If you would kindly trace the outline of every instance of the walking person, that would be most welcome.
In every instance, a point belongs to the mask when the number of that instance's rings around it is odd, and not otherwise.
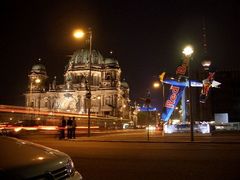
[[[65,116],[63,116],[60,121],[59,126],[59,139],[64,139],[65,137],[65,133],[66,121],[64,117]]]
[[[72,138],[72,129],[73,121],[71,117],[69,117],[69,119],[67,121],[67,138],[70,139]]]
[[[77,126],[75,117],[73,117],[72,120],[72,138],[75,139],[76,137],[76,126]]]

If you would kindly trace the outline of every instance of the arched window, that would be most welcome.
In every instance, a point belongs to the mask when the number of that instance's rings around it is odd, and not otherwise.
[[[48,101],[45,101],[45,108],[48,108]]]
[[[107,72],[105,78],[107,80],[111,80],[111,73],[109,72]]]

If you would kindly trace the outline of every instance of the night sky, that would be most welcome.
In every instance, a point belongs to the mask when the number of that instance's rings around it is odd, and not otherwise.
[[[207,30],[208,54],[212,61],[212,63],[217,70],[230,68],[239,69],[240,35],[240,7],[236,1],[203,0],[199,1],[175,1],[171,0],[165,1],[149,0],[107,1],[101,0],[97,1],[85,0],[46,1],[42,0],[30,1],[10,1],[1,2],[1,38],[0,42],[1,62],[1,73],[0,104],[24,105],[24,98],[23,94],[27,88],[28,78],[27,76],[32,66],[37,62],[38,58],[42,58],[42,63],[46,66],[50,81],[56,74],[58,83],[63,83],[63,76],[64,68],[68,61],[71,54],[77,49],[84,46],[84,41],[78,42],[72,38],[72,30],[79,27],[86,28],[91,27],[93,34],[93,48],[98,50],[102,53],[104,57],[113,57],[118,60],[122,70],[122,78],[125,78],[130,87],[130,98],[134,100],[145,96],[146,89],[150,88],[157,75],[164,71],[171,73],[175,73],[175,67],[179,64],[183,47],[187,44],[191,44],[195,51],[192,63],[198,63],[203,59],[202,36],[202,23],[204,18]],[[153,102],[160,103],[160,93],[156,90],[152,90]],[[112,49],[113,55],[108,54]]]

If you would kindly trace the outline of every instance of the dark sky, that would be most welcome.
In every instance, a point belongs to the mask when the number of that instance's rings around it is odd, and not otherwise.
[[[1,38],[0,42],[1,64],[1,93],[0,104],[22,104],[23,94],[27,87],[27,76],[33,64],[36,63],[38,58],[42,58],[42,62],[46,65],[47,71],[50,79],[56,74],[59,83],[63,81],[63,75],[64,67],[67,63],[69,58],[68,55],[72,54],[81,44],[73,39],[71,34],[73,29],[77,27],[87,28],[91,26],[93,33],[93,47],[101,52],[105,57],[110,56],[108,52],[113,49],[114,57],[118,60],[122,70],[122,77],[129,83],[131,92],[131,99],[136,99],[145,96],[146,89],[150,87],[155,77],[163,71],[173,73],[180,61],[182,48],[187,44],[192,44],[195,50],[193,63],[200,62],[203,54],[202,41],[202,24],[204,16],[207,29],[208,54],[211,58],[213,64],[216,69],[221,69],[230,68],[239,69],[239,56],[240,48],[239,44],[240,36],[240,8],[237,1],[231,1],[207,0],[195,1],[185,0],[177,1],[169,0],[165,1],[149,0],[117,0],[107,1],[101,0],[97,1],[85,0],[46,1],[42,0],[30,1],[9,1],[1,2]],[[153,89],[153,98],[159,99],[159,92]]]

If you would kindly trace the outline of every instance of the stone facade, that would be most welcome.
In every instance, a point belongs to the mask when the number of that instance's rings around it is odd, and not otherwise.
[[[75,52],[71,57],[66,67],[64,74],[64,84],[57,84],[57,80],[55,76],[52,82],[49,82],[47,87],[48,78],[45,66],[41,64],[37,64],[33,66],[28,76],[29,80],[28,92],[25,93],[26,101],[26,106],[40,109],[41,110],[69,112],[83,114],[87,114],[89,104],[91,104],[91,113],[98,115],[120,117],[125,119],[129,119],[129,86],[125,81],[121,81],[121,70],[117,60],[110,58],[104,58],[99,51],[93,50],[90,58],[88,50],[82,49]],[[90,102],[86,97],[86,95],[89,91],[89,82],[90,84],[91,98]],[[89,59],[91,59],[91,63],[89,63]]]

